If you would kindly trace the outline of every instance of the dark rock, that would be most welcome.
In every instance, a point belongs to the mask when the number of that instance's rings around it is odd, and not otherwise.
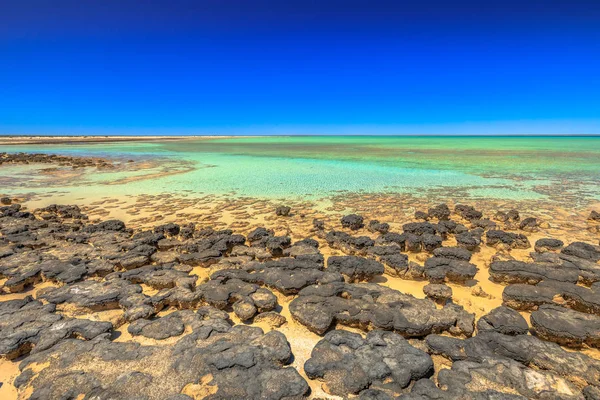
[[[428,234],[435,235],[438,231],[437,225],[426,222],[412,222],[414,223],[403,224],[403,231],[406,233],[410,233],[416,235],[422,235],[426,233]]]
[[[474,251],[478,248],[481,243],[481,236],[475,233],[471,232],[464,232],[456,235],[457,246],[465,249],[469,251]]]
[[[600,221],[600,213],[594,210],[592,210],[588,218],[588,220],[595,221]]]
[[[368,281],[378,275],[382,275],[384,272],[384,266],[377,261],[361,257],[351,256],[330,256],[328,260],[327,270],[340,273],[348,278],[350,282]]]
[[[472,220],[481,219],[483,215],[481,212],[476,210],[471,206],[463,205],[459,204],[455,206],[455,212],[461,216],[463,218],[470,221]]]
[[[323,220],[315,219],[317,218],[313,219],[313,227],[317,230],[321,231],[325,229],[325,223]]]
[[[508,222],[516,222],[520,220],[520,215],[518,211],[514,209],[511,210],[507,212],[499,211],[496,215],[496,219],[503,222],[507,223]]]
[[[426,296],[437,302],[444,304],[448,300],[452,298],[452,289],[448,286],[444,284],[433,284],[431,283],[424,286],[423,291]]]
[[[463,224],[459,224],[453,221],[449,220],[440,220],[438,223],[438,227],[442,227],[443,229],[449,233],[455,234],[459,234],[467,232],[468,230]]]
[[[448,220],[451,214],[451,212],[449,208],[446,204],[441,204],[436,206],[429,209],[428,213],[429,217],[434,218],[435,218],[441,221],[444,220]]]
[[[108,231],[120,232],[125,231],[126,227],[123,221],[117,220],[110,220],[102,222],[96,224],[88,225],[84,228],[84,232],[91,233],[97,232]]]
[[[398,253],[394,254],[389,254],[381,256],[379,259],[384,265],[386,273],[387,273],[393,276],[404,276],[409,266],[408,256],[405,254]]]
[[[291,238],[284,236],[276,236],[272,237],[269,237],[266,242],[266,248],[274,257],[279,257],[283,255],[284,249],[288,248],[291,244]]]
[[[588,314],[555,305],[544,304],[546,305],[540,305],[538,309],[531,314],[531,323],[535,334],[543,339],[555,342],[565,346],[576,347],[580,347],[585,344],[591,347],[600,347],[600,316]]]
[[[33,354],[48,349],[60,342],[73,336],[87,340],[112,330],[112,324],[108,322],[100,322],[83,319],[71,319],[55,313],[55,307],[52,303],[44,305],[40,301],[34,300],[30,295],[23,299],[0,302],[0,355],[9,359],[13,359],[23,354],[31,353]]]
[[[423,234],[422,237],[422,243],[424,250],[429,251],[427,252],[432,252],[436,249],[442,246],[442,239],[440,236],[428,234]]]
[[[171,268],[170,266],[158,265],[152,265],[134,269],[118,274],[121,278],[136,284],[144,284],[156,289],[173,288],[171,287],[180,286],[192,289],[195,287],[197,279],[195,275],[190,276],[185,272]]]
[[[278,206],[275,211],[277,216],[289,216],[291,209],[291,207],[287,206]]]
[[[157,340],[161,340],[182,335],[185,331],[186,325],[194,331],[204,326],[204,317],[190,310],[179,310],[162,317],[150,320],[144,319],[139,319],[131,323],[128,328],[128,332],[134,336],[142,336]],[[229,324],[224,321],[225,330],[229,329]],[[223,321],[227,320],[227,313],[223,318],[220,319]],[[213,312],[212,315],[220,315]]]
[[[252,320],[256,323],[266,323],[272,328],[280,327],[287,322],[286,318],[282,315],[274,311],[270,311],[259,314]]]
[[[274,234],[273,230],[270,230],[263,227],[259,227],[259,228],[254,229],[247,237],[248,242],[252,244],[254,242],[261,241],[263,238],[273,236]]]
[[[310,238],[306,238],[304,239],[303,239],[294,243],[294,246],[304,245],[310,247],[317,249],[319,248],[319,243],[317,240]]]
[[[433,252],[433,256],[439,257],[453,259],[457,260],[470,261],[472,254],[471,252],[465,249],[457,247],[442,247],[436,248]]]
[[[546,238],[542,238],[535,242],[534,248],[536,252],[541,253],[551,251],[558,251],[562,249],[564,245],[563,241],[558,239]]]
[[[79,207],[75,205],[61,205],[53,204],[43,208],[36,210],[36,213],[42,214],[42,219],[51,219],[55,220],[62,219],[87,219],[87,216],[81,213],[81,211]]]
[[[431,282],[438,283],[447,282],[464,283],[469,280],[474,278],[478,270],[476,266],[466,261],[440,257],[431,257],[425,261],[425,277]]]
[[[72,260],[72,262],[66,262],[55,260],[51,260],[40,263],[40,267],[42,275],[46,280],[69,284],[80,280],[88,276],[104,276],[113,271],[114,265],[111,264],[102,260],[93,260],[86,263],[82,262],[79,260]]]
[[[374,246],[375,241],[367,236],[354,237],[344,232],[338,231],[330,231],[325,238],[330,247],[339,249],[349,254],[366,254],[370,247]]]
[[[359,327],[363,329],[374,328],[394,331],[406,337],[421,337],[433,332],[449,331],[453,334],[470,336],[474,330],[474,315],[468,313],[461,307],[454,305],[447,305],[438,310],[433,301],[426,299],[418,299],[395,290],[372,283],[360,284],[330,283],[332,284],[310,286],[300,291],[299,296],[290,303],[290,310],[292,317],[312,331],[322,335],[335,322],[344,325]]]
[[[433,375],[433,361],[427,353],[413,347],[403,338],[395,333],[378,330],[369,332],[364,339],[361,335],[341,330],[335,330],[326,334],[324,338],[318,342],[304,366],[307,376],[311,379],[322,379],[325,383],[328,393],[345,397],[371,387],[384,387],[389,391],[398,393],[413,381]]]
[[[506,335],[520,335],[527,334],[529,327],[526,320],[516,311],[503,305],[494,309],[488,314],[479,319],[477,323],[477,328],[478,332],[491,331],[497,332]]]
[[[534,284],[544,280],[553,280],[561,282],[566,282],[577,283],[578,279],[578,271],[573,268],[565,268],[561,265],[549,263],[528,263],[520,261],[512,260],[510,261],[495,261],[490,264],[489,271],[491,280],[497,283],[525,283]]]
[[[10,197],[4,197],[0,198],[0,203],[3,205],[9,205],[13,202],[12,201]]]
[[[405,233],[405,247],[406,251],[411,252],[417,253],[421,251],[422,250],[423,242],[423,237],[415,234],[409,233]]]
[[[530,255],[535,261],[540,262],[559,264],[566,269],[574,269],[578,271],[580,284],[591,285],[596,282],[600,282],[600,265],[592,261],[562,253],[550,253],[531,253]]]
[[[289,344],[282,333],[274,331],[264,334],[260,328],[241,325],[226,328],[221,321],[217,326],[212,323],[185,336],[174,344],[164,344],[160,346],[148,346],[133,342],[118,343],[110,341],[107,337],[98,337],[90,342],[71,339],[63,341],[49,350],[30,357],[22,363],[22,376],[37,365],[42,365],[30,379],[31,400],[85,397],[103,399],[177,399],[200,396],[218,399],[301,399],[309,390],[308,385],[294,368],[284,368],[292,356]]]
[[[418,220],[422,220],[425,221],[429,220],[429,216],[426,212],[422,211],[416,211],[414,215],[414,218]]]
[[[67,303],[77,308],[89,311],[97,311],[109,309],[117,309],[121,308],[125,310],[125,319],[131,321],[140,318],[145,318],[153,314],[157,311],[157,307],[149,297],[143,294],[141,286],[120,279],[116,278],[105,281],[97,281],[89,280],[66,285],[56,288],[48,288],[38,292],[38,298],[53,304],[60,304]]]
[[[582,391],[583,396],[584,394],[585,400],[600,400],[600,388],[594,386],[588,385],[590,386],[586,386]]]
[[[503,292],[503,300],[505,305],[518,310],[533,310],[544,304],[556,304],[571,308],[578,311],[600,315],[600,290],[593,288],[587,288],[572,283],[549,281],[543,281],[536,285],[518,284],[508,285]]]
[[[371,232],[375,232],[379,233],[384,234],[388,232],[390,227],[388,223],[382,223],[377,220],[371,220],[368,226],[368,230]]]
[[[332,271],[323,271],[323,265],[322,261],[316,262],[312,260],[308,260],[289,258],[282,258],[275,261],[270,261],[263,263],[251,263],[243,267],[243,269],[229,270],[222,270],[214,273],[211,278],[215,279],[220,277],[235,278],[247,282],[265,285],[287,295],[298,293],[304,287],[318,283],[323,284],[343,281],[342,275]]]
[[[472,219],[471,224],[473,228],[480,228],[484,230],[492,230],[497,229],[497,224],[489,219],[476,219],[478,220],[473,220]]]
[[[195,290],[179,286],[169,289],[164,289],[152,297],[153,301],[163,306],[171,306],[179,308],[192,308],[204,303],[222,310],[231,305],[236,315],[243,321],[252,318],[256,313],[270,311],[277,307],[277,298],[270,290],[262,288],[255,284],[243,281],[234,277],[228,276],[223,271],[219,271],[222,275],[213,274],[212,278],[207,282],[197,286]]]
[[[181,228],[178,224],[172,223],[167,223],[169,224],[160,225],[154,228],[154,232],[172,236],[178,235],[180,232]]]
[[[381,235],[376,239],[376,244],[395,244],[399,246],[402,252],[405,248],[406,234],[401,234],[393,232],[389,232]]]
[[[494,247],[501,245],[511,248],[526,249],[531,247],[530,243],[526,236],[522,234],[516,234],[511,232],[507,232],[500,230],[491,230],[486,232],[486,245]]]
[[[595,262],[600,261],[600,246],[595,246],[587,243],[579,242],[574,242],[563,248],[561,252],[565,254],[581,258],[587,260]]]
[[[411,389],[410,393],[394,398],[402,400],[452,400],[456,399],[465,400],[525,400],[526,398],[519,395],[513,394],[509,384],[504,387],[505,391],[501,392],[490,389],[481,381],[483,377],[457,370],[441,370],[440,373],[442,380],[444,390],[435,385],[433,381],[429,379],[422,379],[416,382]],[[360,400],[392,400],[391,397],[363,397],[361,392]]]
[[[363,227],[364,226],[363,222],[364,220],[362,216],[354,214],[349,214],[351,215],[344,216],[341,220],[342,227],[351,229],[352,230],[357,230]]]
[[[480,374],[482,387],[489,388],[492,384],[495,389],[501,387],[510,388],[510,393],[518,393],[528,398],[543,399],[550,392],[556,398],[570,398],[580,392],[578,386],[582,384],[595,385],[600,384],[600,362],[583,354],[564,350],[557,344],[545,341],[529,335],[510,336],[491,331],[486,331],[465,340],[435,335],[430,335],[425,339],[432,354],[440,354],[454,361],[452,370],[468,367],[468,375],[473,377],[472,373]],[[440,385],[450,383],[445,377],[438,376]],[[471,379],[461,380],[468,383]]]
[[[538,229],[539,224],[536,218],[532,217],[527,217],[529,218],[526,218],[520,222],[519,227],[522,231],[523,230],[531,232],[537,231]]]

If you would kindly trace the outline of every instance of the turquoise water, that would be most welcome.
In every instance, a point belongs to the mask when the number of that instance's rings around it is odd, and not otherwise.
[[[311,198],[325,197],[344,191],[423,193],[433,190],[439,191],[461,189],[465,196],[516,199],[534,199],[573,196],[582,201],[600,198],[600,137],[263,137],[255,138],[189,139],[180,141],[4,146],[0,151],[22,151],[124,158],[159,160],[166,165],[184,162],[196,168],[191,172],[106,186],[106,182],[127,177],[127,173],[96,173],[86,176],[84,189],[80,181],[60,189],[90,193],[127,194],[188,192],[210,194],[232,194],[243,196],[278,198],[304,197]],[[18,187],[5,187],[9,191],[23,191],[28,185],[22,184]]]

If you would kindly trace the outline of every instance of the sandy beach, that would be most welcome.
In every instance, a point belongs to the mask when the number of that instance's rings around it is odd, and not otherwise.
[[[384,333],[387,346],[355,365],[364,365],[402,347],[430,367],[420,375],[454,396],[466,396],[472,387],[447,386],[446,376],[461,364],[442,344],[443,340],[507,340],[546,352],[545,357],[579,357],[584,366],[600,366],[598,333],[592,329],[600,315],[595,282],[600,281],[599,221],[594,218],[598,203],[575,209],[561,208],[551,202],[495,199],[471,204],[450,199],[442,204],[415,195],[344,193],[319,201],[201,195],[192,192],[176,194],[76,197],[50,193],[2,197],[0,224],[0,312],[8,322],[0,323],[2,349],[0,397],[25,399],[34,394],[69,390],[84,394],[93,387],[59,375],[84,370],[86,379],[98,380],[103,387],[127,391],[118,378],[124,369],[153,378],[143,390],[153,399],[180,392],[194,399],[252,390],[242,381],[229,378],[230,371],[267,380],[284,373],[286,385],[262,390],[288,393],[290,398],[350,398],[360,394],[347,379],[355,373],[331,362],[344,353],[344,363],[356,363],[358,349],[341,345],[336,340],[372,340]],[[560,364],[544,364],[539,383],[532,386],[525,377],[516,390],[492,365],[485,366],[496,375],[493,387],[501,393],[520,393],[534,398],[551,386],[564,396],[593,390],[597,378],[577,369],[566,375]],[[157,166],[83,157],[59,158],[21,155],[0,167],[25,163],[63,164],[73,169],[151,169]],[[394,371],[384,377],[367,379],[369,389],[395,396],[409,393],[417,379],[402,384]],[[180,346],[197,346],[197,374],[168,373],[170,362],[188,363],[175,352]],[[112,365],[110,354],[131,351],[144,351],[143,362],[134,353]],[[236,354],[225,369],[211,367],[211,353],[224,360]],[[89,358],[86,343],[94,343],[103,353]],[[230,343],[232,354],[219,350],[219,340]],[[241,355],[249,351],[258,359],[248,365]],[[263,353],[262,341],[281,353]],[[519,368],[540,368],[535,359]],[[503,362],[520,363],[505,353]],[[579,326],[589,326],[587,333],[578,333]],[[469,375],[476,386],[480,375]],[[573,318],[583,325],[570,325]],[[566,330],[556,332],[556,323]],[[355,335],[342,339],[334,335]]]

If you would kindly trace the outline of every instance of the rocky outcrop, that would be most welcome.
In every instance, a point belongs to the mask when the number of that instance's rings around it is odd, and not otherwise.
[[[368,225],[368,229],[370,232],[384,234],[388,232],[390,228],[389,224],[385,223],[382,223],[378,220],[371,220]]]
[[[328,258],[327,272],[336,272],[343,275],[351,282],[368,281],[375,277],[384,273],[384,266],[377,261],[361,257],[353,256],[333,256]]]
[[[531,247],[530,243],[528,239],[525,235],[521,234],[516,234],[511,232],[507,232],[500,230],[491,230],[486,232],[486,244],[489,246],[498,248],[502,247],[512,249],[526,249]]]
[[[370,388],[383,388],[387,391],[394,393],[399,393],[412,382],[433,375],[433,361],[427,353],[412,346],[401,336],[392,332],[377,330],[369,332],[365,338],[358,334],[340,330],[334,330],[326,334],[323,339],[318,342],[312,351],[311,358],[306,361],[304,369],[309,379],[318,379],[324,381],[327,392],[334,395],[346,397]]]
[[[47,400],[62,399],[66,396],[73,397],[134,399],[175,399],[205,397],[220,399],[240,398],[255,399],[302,399],[309,389],[306,382],[294,368],[285,367],[292,355],[289,344],[282,333],[274,331],[265,334],[260,328],[241,325],[227,328],[206,326],[185,336],[173,345],[147,346],[132,342],[119,343],[110,341],[106,336],[99,336],[90,341],[68,339],[47,350],[31,356],[21,364],[21,374],[16,381],[18,387],[31,387],[30,399]],[[36,364],[44,366],[34,374],[32,371]]]
[[[523,335],[528,333],[529,327],[526,320],[515,310],[504,306],[496,308],[478,320],[477,325],[477,329],[479,333],[489,331],[497,332],[506,335]]]
[[[446,282],[464,283],[469,280],[474,278],[478,270],[475,265],[463,260],[458,260],[453,258],[437,257],[434,256],[427,259],[424,266],[425,270],[425,277],[431,282],[437,283]]]
[[[503,298],[504,304],[518,310],[534,310],[544,304],[558,304],[579,311],[593,314],[600,315],[600,291],[595,288],[588,288],[571,283],[551,281],[543,281],[536,285],[518,284],[508,285],[503,292]]]
[[[490,264],[489,273],[490,271],[490,279],[498,283],[522,283],[535,284],[543,280],[551,280],[561,282],[577,283],[579,275],[577,270],[573,268],[566,268],[558,264],[533,262],[535,263],[529,263],[513,260],[509,261],[495,261]]]
[[[0,302],[0,356],[13,359],[24,354],[30,353],[34,354],[50,348],[63,340],[74,337],[84,340],[90,340],[97,336],[111,331],[113,327],[110,322],[91,321],[86,319],[79,319],[67,318],[55,312],[56,307],[52,304],[45,304],[29,296],[21,300],[13,300]]]
[[[535,243],[534,248],[536,252],[541,253],[552,251],[556,252],[561,250],[564,246],[564,242],[558,239],[548,238],[538,239]]]
[[[424,294],[429,298],[439,303],[444,304],[452,298],[452,289],[448,286],[444,284],[437,284],[431,283],[424,286],[423,289]]]
[[[448,377],[455,377],[449,381],[447,377],[437,376],[440,386],[475,388],[482,390],[493,388],[498,391],[520,395],[530,399],[560,398],[569,399],[584,399],[581,388],[587,385],[600,386],[600,362],[583,354],[566,351],[556,344],[528,335],[506,335],[496,332],[483,332],[465,340],[437,335],[431,335],[426,338],[426,342],[432,354],[439,354],[453,361],[452,367],[448,372]]]
[[[364,220],[362,216],[355,214],[345,215],[341,220],[341,223],[342,227],[347,228],[353,230],[357,230],[363,227],[364,225]]]
[[[576,257],[594,262],[600,261],[600,246],[597,246],[582,242],[573,242],[561,250],[562,253],[568,255]]]
[[[389,288],[372,283],[360,284],[332,283],[330,284],[310,286],[300,291],[299,296],[290,303],[290,311],[293,317],[310,330],[319,334],[325,333],[334,322],[344,325],[359,327],[363,329],[381,329],[394,331],[405,337],[421,337],[431,333],[447,331],[456,335],[470,336],[474,329],[474,316],[459,306],[450,304],[438,309],[433,301],[426,299],[418,299]]]
[[[242,269],[227,269],[215,272],[212,276],[213,280],[221,277],[228,278],[235,278],[247,282],[265,285],[286,295],[296,294],[303,288],[317,283],[324,284],[343,281],[342,275],[335,271],[324,270],[322,260],[316,261],[312,259],[294,258],[282,258],[280,259],[263,263],[250,263],[242,266]]]
[[[591,347],[600,347],[600,316],[584,313],[570,309],[555,305],[544,304],[531,314],[531,323],[535,334],[543,339],[555,342],[565,346],[576,347],[580,347],[585,344]]]

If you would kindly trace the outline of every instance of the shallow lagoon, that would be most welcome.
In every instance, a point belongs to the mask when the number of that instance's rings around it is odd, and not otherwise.
[[[600,137],[360,137],[249,137],[210,139],[193,138],[177,141],[2,146],[2,151],[42,152],[75,155],[90,155],[110,158],[159,161],[161,167],[153,170],[148,179],[133,180],[128,178],[145,175],[139,171],[87,174],[84,181],[74,180],[71,185],[61,185],[61,190],[70,191],[73,195],[101,193],[106,195],[171,193],[184,192],[275,198],[321,198],[343,191],[358,192],[396,192],[422,194],[428,191],[460,190],[461,195],[478,198],[530,199],[562,197],[570,193],[581,202],[600,200]],[[22,178],[18,185],[5,185],[5,191],[17,193],[33,188]],[[182,173],[168,175],[164,173],[181,167]],[[44,190],[43,185],[36,185],[36,191]],[[123,184],[105,184],[121,180]]]

